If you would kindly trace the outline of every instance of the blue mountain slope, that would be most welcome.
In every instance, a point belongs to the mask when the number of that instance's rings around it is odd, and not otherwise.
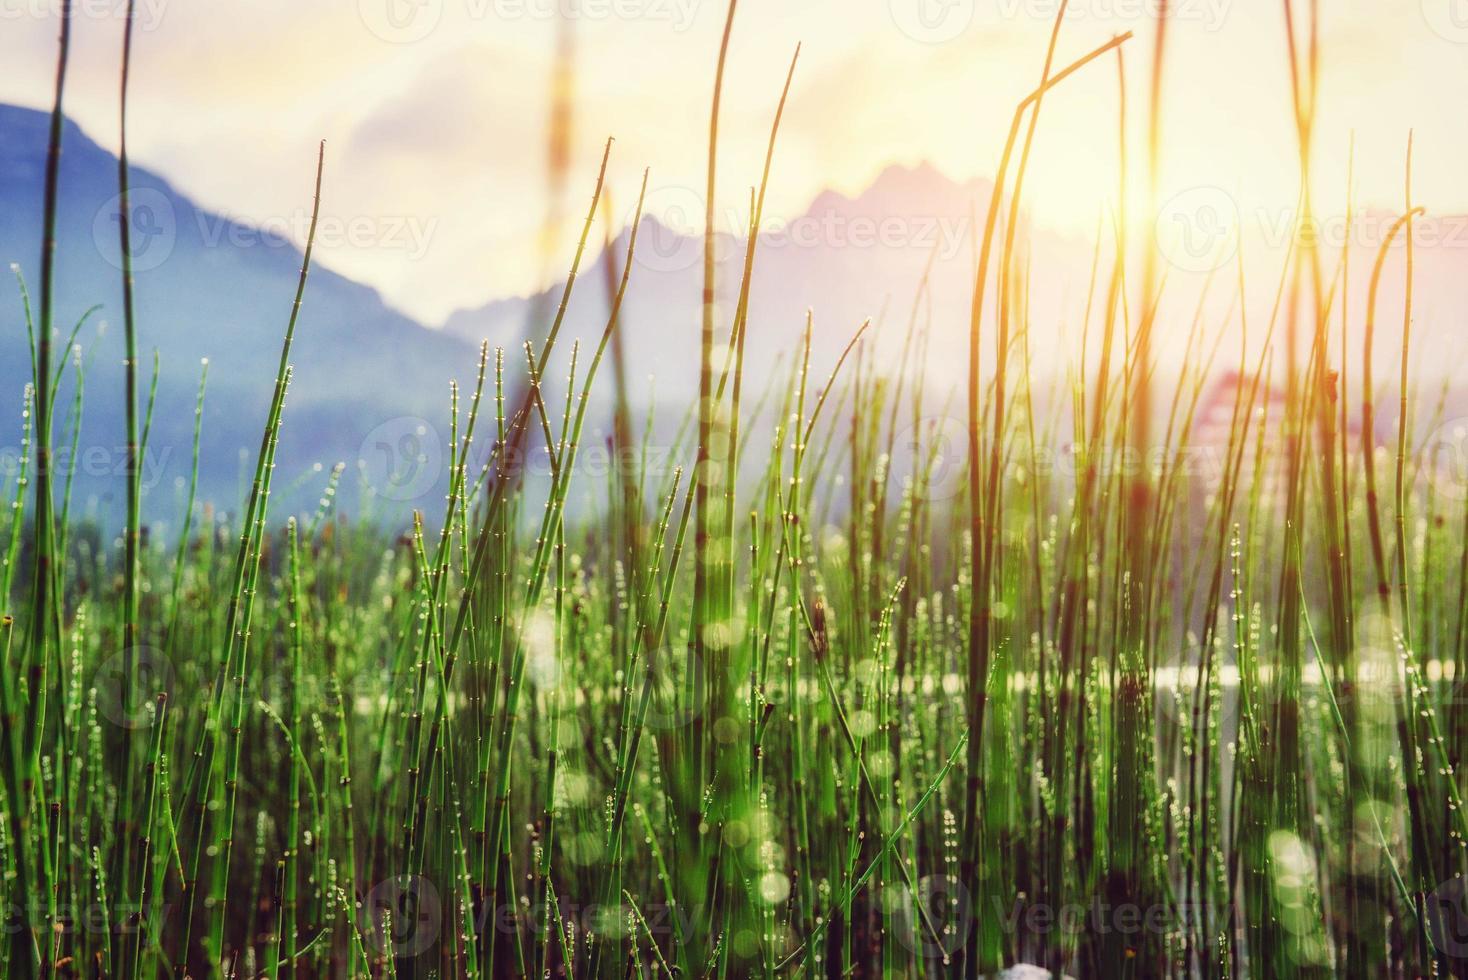
[[[152,172],[131,169],[137,321],[145,390],[152,350],[161,353],[161,372],[150,447],[144,466],[146,516],[172,523],[190,467],[194,402],[201,358],[210,362],[201,459],[201,499],[232,510],[243,495],[242,477],[257,451],[302,257],[292,243],[201,209]],[[294,371],[279,448],[274,512],[314,505],[333,463],[347,463],[339,504],[352,510],[369,505],[401,516],[409,507],[438,508],[445,483],[449,379],[472,385],[477,359],[475,342],[428,329],[388,307],[375,291],[317,265],[311,272],[291,358]],[[82,428],[75,460],[61,467],[74,473],[74,513],[92,507],[112,521],[119,511],[124,438],[122,375],[123,347],[115,158],[68,121],[65,130],[61,171],[54,328],[61,344],[87,308],[102,305],[79,337],[86,377]],[[19,264],[38,307],[43,178],[49,117],[33,110],[0,105],[0,261]],[[19,287],[0,287],[0,481],[12,484],[20,440],[23,387],[32,378]],[[71,381],[62,390],[58,411],[70,409]],[[309,174],[302,181],[302,209],[309,213]],[[58,416],[58,446],[69,441]],[[433,420],[426,431],[415,419]]]

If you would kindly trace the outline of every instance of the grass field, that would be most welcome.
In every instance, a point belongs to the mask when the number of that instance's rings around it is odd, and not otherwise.
[[[743,361],[754,246],[732,324],[704,304],[699,399],[676,446],[654,448],[620,381],[617,307],[637,264],[631,235],[605,332],[580,344],[559,334],[566,305],[524,350],[489,350],[443,410],[451,449],[448,498],[401,529],[336,514],[334,472],[316,512],[290,516],[270,508],[277,434],[290,420],[291,349],[300,305],[310,303],[308,248],[246,499],[188,502],[169,541],[144,534],[136,475],[152,415],[127,296],[129,470],[125,526],[100,532],[72,517],[69,484],[53,462],[75,437],[75,419],[55,395],[74,368],[52,314],[54,241],[48,241],[26,326],[33,364],[0,577],[0,756],[6,977],[63,976],[743,976],[976,977],[1021,961],[1088,978],[1461,976],[1468,965],[1467,821],[1458,769],[1468,751],[1468,506],[1455,433],[1412,384],[1410,309],[1377,309],[1376,282],[1400,251],[1342,257],[1375,266],[1366,324],[1347,322],[1343,268],[1325,267],[1306,236],[1290,252],[1269,317],[1189,325],[1185,372],[1154,374],[1150,347],[1162,276],[1154,254],[1099,262],[1078,360],[1056,418],[1036,409],[1019,207],[1030,147],[1050,88],[1121,58],[1125,35],[1066,65],[1053,41],[1033,96],[1018,107],[979,245],[966,392],[928,391],[919,372],[933,338],[918,282],[909,320],[859,328],[837,363],[812,363],[811,324],[774,378],[747,378]],[[615,467],[590,474],[580,460],[593,386],[615,389]],[[1313,22],[1291,25],[1298,107],[1312,105]],[[67,46],[64,20],[46,206],[54,227]],[[876,329],[901,333],[902,363],[880,364],[869,340]],[[1207,394],[1230,358],[1245,363],[1221,404]],[[1204,407],[1222,405],[1222,434],[1202,436]],[[549,479],[523,479],[530,453],[549,459]],[[580,247],[591,237],[604,186],[598,177]],[[1395,236],[1411,241],[1410,178]],[[719,54],[710,139],[715,148],[724,51]],[[1310,153],[1310,111],[1299,112],[1302,158]],[[574,495],[600,501],[592,516],[567,508]],[[964,414],[963,440],[933,421]]]

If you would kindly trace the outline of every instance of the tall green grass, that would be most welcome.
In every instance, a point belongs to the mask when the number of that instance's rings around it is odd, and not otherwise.
[[[710,244],[700,334],[699,397],[671,454],[638,437],[617,339],[641,221],[609,268],[610,310],[593,348],[560,336],[584,250],[607,194],[604,155],[573,264],[547,331],[522,352],[482,349],[469,394],[449,388],[447,496],[400,533],[334,512],[335,469],[314,515],[271,513],[270,499],[312,249],[308,239],[250,485],[237,510],[198,505],[192,480],[174,543],[142,534],[136,460],[147,439],[152,397],[138,403],[135,319],[126,303],[127,508],[120,549],[70,534],[69,484],[53,479],[53,446],[78,439],[79,411],[55,425],[55,397],[69,369],[80,406],[82,364],[53,365],[54,239],[69,13],[65,5],[46,192],[39,316],[27,326],[34,374],[23,396],[21,459],[4,536],[0,751],[6,976],[986,976],[1021,958],[1066,974],[1105,977],[1450,976],[1468,969],[1462,759],[1468,740],[1462,681],[1468,656],[1468,496],[1416,428],[1408,289],[1395,378],[1375,379],[1379,284],[1395,237],[1411,238],[1412,196],[1375,261],[1361,350],[1347,344],[1346,263],[1329,271],[1306,239],[1289,253],[1270,317],[1209,322],[1202,300],[1187,330],[1187,370],[1161,384],[1149,347],[1161,286],[1146,272],[1140,305],[1127,302],[1127,249],[1098,243],[1079,365],[1062,398],[1037,397],[1021,219],[1025,173],[1049,92],[1112,55],[1123,81],[1126,35],[1060,63],[1058,17],[1036,89],[1015,110],[977,252],[966,391],[932,392],[920,370],[935,337],[925,272],[905,324],[817,325],[814,311],[790,360],[760,383],[744,371],[747,339],[758,230],[795,60],[775,106],[735,310],[720,323]],[[580,458],[602,361],[611,353],[617,390],[613,471],[598,483]],[[1288,21],[1302,164],[1308,174],[1316,52],[1313,16],[1302,49]],[[1202,442],[1200,410],[1236,334],[1241,370],[1220,444]],[[736,11],[730,4],[716,70],[706,198],[713,207],[723,72]],[[853,330],[840,357],[818,364],[815,330]],[[894,373],[876,355],[879,333],[897,329],[902,355]],[[524,478],[531,448],[550,460],[548,483]],[[1395,401],[1396,433],[1378,444],[1382,400]],[[126,154],[120,164],[123,254],[128,255]],[[1162,41],[1159,31],[1152,116],[1154,174]],[[955,411],[966,415],[960,446],[943,430]],[[1215,449],[1220,467],[1198,472],[1198,447]],[[196,410],[193,459],[208,440]]]

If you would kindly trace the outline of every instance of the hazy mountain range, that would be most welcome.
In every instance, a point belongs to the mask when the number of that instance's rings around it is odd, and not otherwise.
[[[276,506],[312,507],[334,463],[347,463],[338,504],[354,511],[364,505],[363,488],[372,488],[378,509],[401,515],[408,506],[438,507],[445,479],[449,381],[456,378],[467,400],[483,338],[506,349],[506,376],[523,377],[521,345],[532,322],[538,337],[554,313],[559,285],[538,296],[502,299],[429,328],[387,305],[376,291],[317,264],[311,272],[291,358],[294,370],[278,454]],[[137,323],[145,380],[155,348],[161,360],[156,409],[144,472],[149,514],[171,520],[190,472],[194,406],[201,360],[209,359],[201,458],[201,498],[228,509],[240,499],[258,444],[302,256],[291,241],[202,209],[158,174],[134,166],[131,172]],[[778,354],[797,350],[807,307],[817,310],[811,374],[822,380],[863,318],[882,316],[893,339],[910,319],[914,291],[933,252],[933,310],[966,302],[967,286],[951,272],[970,265],[972,207],[986,187],[951,183],[929,168],[893,169],[856,200],[826,193],[793,222],[771,218],[759,251],[748,359],[751,391],[762,390]],[[121,295],[115,158],[68,121],[62,156],[54,327],[59,345],[87,310],[100,306],[77,338],[85,377],[83,421],[72,470],[76,507],[116,513],[123,458]],[[648,212],[620,325],[634,402],[640,410],[656,406],[669,434],[697,391],[701,278],[701,236],[680,233],[669,213]],[[0,259],[18,264],[37,303],[47,114],[0,105]],[[19,455],[22,392],[31,377],[20,292],[16,286],[0,294],[0,411],[12,419],[0,444],[0,472],[13,479]],[[594,346],[609,311],[604,255],[591,248],[569,308],[560,358],[546,385],[563,376],[572,339]],[[726,234],[720,239],[719,331],[728,331],[743,261],[743,243]],[[65,436],[74,387],[70,371],[58,399],[58,450],[71,459]],[[597,378],[597,403],[607,405],[612,381],[609,369]],[[619,270],[628,232],[624,230],[610,249]],[[592,443],[606,430],[604,411],[593,419]],[[957,365],[951,351],[934,350],[935,362]]]
[[[399,517],[410,507],[438,508],[445,483],[449,381],[457,378],[465,397],[473,384],[480,340],[506,348],[506,377],[523,377],[522,342],[531,323],[537,337],[553,314],[561,287],[534,296],[497,299],[431,328],[388,306],[375,290],[317,264],[311,272],[291,360],[294,372],[278,454],[276,506],[297,509],[313,506],[334,463],[347,464],[338,504],[355,514],[365,506]],[[747,356],[751,400],[774,378],[772,368],[798,351],[807,309],[815,311],[812,375],[822,381],[858,324],[873,318],[871,364],[895,372],[909,322],[932,330],[925,370],[935,414],[965,378],[974,253],[991,187],[983,181],[953,182],[928,166],[889,168],[857,197],[821,193],[801,215],[765,215],[756,255]],[[210,361],[201,453],[201,499],[233,509],[258,445],[302,256],[292,241],[201,209],[157,174],[133,167],[133,231],[139,349],[147,371],[155,348],[162,361],[145,475],[148,514],[171,522],[189,474],[195,398],[201,359]],[[54,324],[61,341],[90,306],[102,306],[78,337],[85,376],[83,423],[74,460],[75,509],[117,513],[123,457],[122,338],[115,158],[68,122],[62,159]],[[654,405],[669,434],[696,397],[702,274],[702,203],[695,192],[666,188],[650,196],[620,327],[628,364],[629,390],[640,411]],[[1032,230],[1022,248],[1031,275],[1026,291],[1036,372],[1058,380],[1077,358],[1093,254],[1086,241]],[[37,301],[47,115],[0,105],[0,260],[19,264]],[[1419,249],[1417,286],[1426,372],[1450,370],[1468,303],[1468,233],[1458,240],[1444,224],[1433,247]],[[0,289],[0,421],[0,479],[11,484],[19,452],[22,391],[31,377],[19,288]],[[607,256],[590,247],[567,314],[563,337],[594,345],[608,317]],[[719,220],[717,322],[721,335],[729,330],[744,260],[742,217]],[[1165,308],[1161,348],[1181,342],[1206,269],[1169,269],[1169,289],[1182,299]],[[1401,262],[1392,261],[1381,292],[1383,348],[1391,351],[1400,321]],[[1353,322],[1360,324],[1370,258],[1358,254],[1349,281]],[[602,438],[612,377],[608,369],[597,380],[598,408],[587,444]],[[1267,314],[1277,283],[1262,274],[1249,284],[1249,306]],[[58,404],[60,434],[74,388],[69,371]],[[618,271],[629,232],[624,229],[609,250]],[[1228,309],[1227,290],[1217,286],[1216,329]],[[566,348],[547,384],[565,375]],[[926,269],[929,288],[915,303]]]

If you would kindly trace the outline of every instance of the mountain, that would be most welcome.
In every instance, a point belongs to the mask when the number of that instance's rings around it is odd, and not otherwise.
[[[933,332],[927,367],[929,385],[939,392],[961,383],[966,371],[967,315],[972,293],[974,253],[992,187],[987,181],[954,182],[924,163],[915,167],[889,166],[857,197],[826,190],[796,215],[764,214],[756,252],[746,351],[747,370],[762,384],[781,354],[786,364],[799,352],[807,309],[815,315],[811,369],[820,382],[864,319],[874,320],[869,337],[879,363],[896,370],[919,288],[931,263],[927,295],[915,318],[920,327],[931,319]],[[618,328],[627,352],[630,378],[655,377],[658,399],[685,405],[697,390],[703,275],[702,198],[687,189],[667,188],[650,193],[636,245],[633,271]],[[720,343],[729,335],[743,273],[747,215],[728,213],[716,219],[716,335]],[[451,315],[442,326],[445,332],[468,338],[499,336],[534,310],[549,320],[559,299],[559,286],[538,296],[498,300]],[[608,306],[606,256],[599,256],[583,270],[567,314],[567,328],[574,335],[594,338],[604,324]],[[1089,267],[1089,246],[1039,231],[1026,242],[1037,264]],[[1035,321],[1064,324],[1085,297],[1075,289],[1055,289],[1033,298]],[[610,249],[618,270],[626,252],[626,230]]]
[[[812,370],[820,381],[863,319],[873,318],[874,361],[883,371],[896,371],[910,322],[930,327],[929,357],[921,366],[936,409],[966,382],[973,276],[992,185],[983,180],[954,181],[927,164],[888,167],[858,196],[823,191],[798,215],[764,214],[756,250],[746,357],[749,372],[762,382],[781,353],[789,360],[799,349],[807,309],[814,311]],[[1219,369],[1253,367],[1277,304],[1281,270],[1293,255],[1294,212],[1244,209],[1218,187],[1182,192],[1161,206],[1155,226],[1130,231],[1134,252],[1152,240],[1158,245],[1161,300],[1152,338],[1160,382],[1167,386],[1200,350],[1187,351],[1187,339],[1199,310],[1207,348],[1226,330],[1213,365]],[[627,351],[631,378],[655,376],[658,399],[685,409],[696,392],[701,311],[703,201],[697,191],[673,187],[650,191],[619,331]],[[1095,257],[1091,243],[1025,222],[1018,241],[1030,345],[1039,396],[1081,365],[1083,319],[1091,306],[1088,365],[1096,365],[1111,255],[1107,246],[1099,257],[1100,278],[1088,305]],[[1468,216],[1429,215],[1414,222],[1413,369],[1419,381],[1437,383],[1468,352],[1463,323],[1468,290]],[[1337,325],[1342,301],[1348,307],[1350,371],[1358,372],[1372,268],[1396,214],[1365,208],[1351,216],[1320,219],[1315,228],[1324,285]],[[560,296],[559,285],[538,295],[495,300],[451,315],[443,331],[466,338],[513,336],[527,318],[549,322]],[[1390,241],[1379,285],[1375,361],[1381,372],[1394,372],[1400,351],[1406,263],[1403,233]],[[716,337],[728,337],[744,265],[747,214],[742,212],[716,216]],[[564,328],[575,336],[596,337],[607,312],[606,257],[598,256],[582,269]],[[983,371],[993,364],[994,293],[992,277],[983,321]],[[1135,330],[1139,260],[1129,265],[1129,330]],[[1330,293],[1344,245],[1350,245],[1349,276]],[[1283,358],[1287,317],[1281,312],[1271,347]],[[1239,352],[1240,310],[1248,311],[1248,354]],[[1235,256],[1245,255],[1245,295],[1239,302]],[[627,244],[625,230],[611,249],[618,269]],[[914,315],[914,299],[931,261],[925,297]]]
[[[982,180],[954,181],[926,165],[888,167],[859,195],[822,192],[797,214],[764,213],[757,245],[746,349],[745,406],[788,377],[812,310],[811,385],[822,384],[858,326],[870,317],[863,370],[924,372],[927,421],[961,446],[973,275],[992,185]],[[376,291],[316,264],[309,279],[291,360],[295,368],[278,452],[273,513],[314,508],[333,464],[346,463],[337,506],[401,521],[412,507],[433,516],[447,487],[448,383],[456,378],[467,401],[482,339],[504,348],[507,379],[524,377],[522,342],[542,335],[560,300],[561,286],[460,311],[434,330],[389,307]],[[162,362],[149,451],[144,459],[145,517],[165,525],[176,520],[190,473],[195,395],[200,359],[210,360],[200,464],[200,498],[228,511],[239,505],[258,446],[302,257],[290,240],[198,207],[159,175],[135,166],[131,179],[139,352],[146,370],[155,349]],[[54,329],[60,343],[94,303],[102,308],[79,334],[85,400],[76,453],[70,453],[71,370],[57,400],[57,446],[66,457],[61,475],[74,479],[74,514],[91,510],[114,521],[120,511],[124,452],[121,310],[115,158],[68,121],[61,166]],[[649,194],[618,334],[626,359],[629,395],[639,413],[653,411],[654,439],[665,449],[697,402],[703,275],[702,198],[687,188],[664,187]],[[1085,310],[1092,305],[1089,364],[1094,366],[1109,258],[1103,251],[1096,297],[1090,299],[1092,245],[1026,223],[1018,244],[1037,403],[1068,395],[1065,379],[1078,365]],[[1230,254],[1215,262],[1217,215],[1231,206],[1206,188],[1200,204],[1167,212],[1189,249],[1165,265],[1165,293],[1154,331],[1159,383],[1172,386],[1206,278],[1216,276],[1203,321],[1208,337],[1239,325]],[[1445,216],[1415,226],[1414,369],[1422,382],[1450,374],[1463,350],[1462,310],[1468,309],[1468,220]],[[48,115],[0,104],[0,261],[19,263],[36,300]],[[619,272],[631,229],[623,229],[606,254],[590,248],[569,305],[558,356],[544,379],[547,405],[559,405],[573,339],[582,340],[581,375],[609,314],[609,272]],[[13,485],[19,453],[22,389],[31,378],[20,290],[0,290],[0,426],[0,486]],[[1244,222],[1250,341],[1263,343],[1290,237],[1288,215],[1257,215]],[[736,210],[716,214],[716,342],[727,340],[744,268],[747,215]],[[1351,227],[1348,350],[1359,350],[1372,261],[1393,216],[1365,211]],[[1377,361],[1382,378],[1391,376],[1400,346],[1404,253],[1399,241],[1386,258],[1379,298]],[[605,441],[612,382],[609,366],[597,380],[583,448]],[[1321,229],[1322,269],[1332,275],[1347,227],[1326,222]],[[994,333],[992,283],[984,321],[983,371],[992,370]],[[928,330],[925,362],[904,348],[912,322]],[[1224,341],[1215,368],[1238,366],[1237,340]],[[763,425],[748,425],[745,446],[760,445],[774,409],[767,405]],[[1467,401],[1453,397],[1446,411],[1457,419]],[[686,442],[669,465],[690,455]]]
[[[200,499],[231,510],[243,496],[264,423],[303,255],[283,238],[201,209],[160,176],[136,166],[131,170],[136,312],[143,392],[154,349],[161,363],[152,432],[143,467],[146,517],[167,523],[181,512],[177,501],[190,476],[194,407],[201,359],[209,360],[200,463]],[[401,514],[407,506],[439,507],[446,466],[441,421],[447,418],[449,378],[473,384],[478,344],[421,325],[388,307],[374,290],[317,265],[311,270],[291,358],[294,370],[277,456],[275,513],[314,505],[335,462],[348,463],[337,502],[355,512],[366,504]],[[102,306],[78,337],[85,373],[83,422],[73,457],[64,423],[74,386],[68,378],[57,401],[58,476],[74,475],[74,514],[91,509],[111,517],[120,512],[125,445],[122,386],[123,342],[115,158],[67,121],[61,158],[53,323],[59,347],[89,306]],[[0,260],[18,264],[37,306],[48,114],[0,105]],[[14,287],[0,291],[0,419],[5,419],[4,483],[14,483],[23,387],[31,378],[20,292]]]

